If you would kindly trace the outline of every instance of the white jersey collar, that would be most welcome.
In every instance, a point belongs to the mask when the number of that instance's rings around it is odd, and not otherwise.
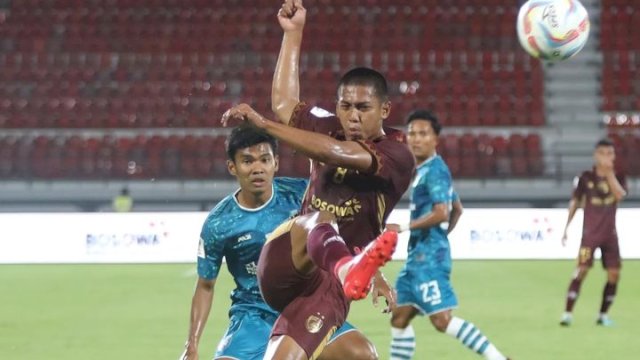
[[[416,166],[416,168],[420,168],[427,165],[429,163],[435,159],[438,155],[438,153],[436,152],[430,157],[425,160],[421,163]]]
[[[240,209],[241,209],[248,212],[257,212],[263,209],[270,204],[273,199],[275,195],[275,183],[272,183],[272,194],[268,201],[259,207],[255,208],[249,208],[242,206],[239,202],[237,198],[237,194],[241,191],[241,188],[239,188],[234,192],[232,197],[234,201]]]

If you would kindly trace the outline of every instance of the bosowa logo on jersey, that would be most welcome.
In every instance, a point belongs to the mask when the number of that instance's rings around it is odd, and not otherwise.
[[[345,217],[352,216],[360,212],[362,206],[359,201],[355,198],[353,198],[345,202],[341,205],[332,204],[314,195],[313,194],[311,201],[311,208],[322,211],[327,211],[339,217]]]

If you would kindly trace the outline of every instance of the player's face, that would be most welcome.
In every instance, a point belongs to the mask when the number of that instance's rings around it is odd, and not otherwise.
[[[240,149],[236,152],[234,161],[227,161],[228,169],[231,175],[235,175],[242,190],[255,195],[259,195],[267,193],[270,197],[274,175],[278,168],[278,159],[274,154],[272,149],[269,143],[261,143],[246,148]]]
[[[374,139],[383,135],[382,126],[382,121],[388,117],[390,109],[390,103],[387,101],[383,102],[375,95],[374,88],[370,86],[356,85],[346,85],[339,87],[336,113],[339,118],[347,140]]]
[[[433,155],[436,151],[436,147],[438,143],[438,136],[433,129],[430,121],[424,120],[413,120],[408,127],[407,142],[410,148],[410,149],[417,161],[421,162]]]
[[[594,162],[596,166],[605,166],[612,167],[615,160],[615,150],[613,146],[598,146],[594,152]]]

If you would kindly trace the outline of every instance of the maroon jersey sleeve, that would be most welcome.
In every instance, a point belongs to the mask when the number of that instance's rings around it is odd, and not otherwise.
[[[580,176],[576,176],[574,179],[574,187],[572,195],[573,198],[578,200],[579,202],[586,194],[587,187],[586,186],[588,172],[583,172]]]
[[[393,188],[402,193],[406,190],[415,170],[415,160],[406,143],[404,134],[396,130],[385,129],[388,135],[378,140],[370,141],[372,140],[357,141],[372,155],[373,161],[369,174],[386,182],[393,184]]]
[[[325,134],[331,136],[335,135],[341,128],[340,122],[336,115],[324,109],[309,105],[301,101],[295,108],[292,114],[289,124],[290,126],[304,130]]]

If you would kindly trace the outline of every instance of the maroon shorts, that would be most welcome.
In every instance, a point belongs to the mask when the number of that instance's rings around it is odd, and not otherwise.
[[[272,234],[276,237],[268,239],[259,257],[257,277],[262,295],[268,305],[281,313],[274,325],[271,336],[287,335],[295,340],[297,344],[303,348],[310,360],[317,357],[335,331],[345,322],[349,307],[349,303],[345,296],[340,283],[333,275],[318,268],[308,275],[302,275],[295,269],[292,259],[291,237],[288,231],[278,235],[277,230]]]
[[[591,267],[593,264],[593,256],[596,249],[600,247],[603,267],[607,269],[615,269],[621,267],[621,259],[618,241],[617,237],[613,236],[612,237],[596,239],[583,238],[581,244],[578,257],[578,264],[581,266],[586,266]]]

